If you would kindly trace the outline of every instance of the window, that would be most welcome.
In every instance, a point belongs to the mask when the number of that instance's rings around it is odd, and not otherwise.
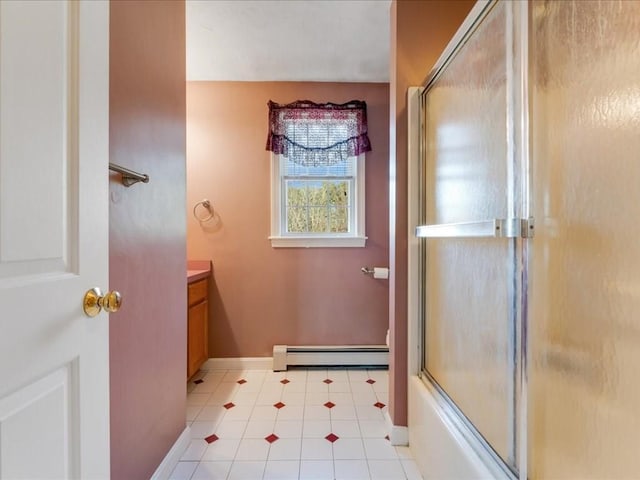
[[[320,105],[309,102],[298,102],[284,106],[270,102],[270,134],[266,149],[272,150],[271,207],[271,241],[273,247],[364,247],[366,239],[364,232],[365,198],[364,152],[371,149],[366,135],[366,111],[362,107],[365,102],[352,102],[342,105],[328,104]],[[362,117],[365,121],[362,127]]]
[[[282,155],[272,154],[272,234],[270,238],[273,247],[364,247],[366,238],[364,234],[364,154],[348,158],[343,162],[329,166],[307,167],[298,165]]]

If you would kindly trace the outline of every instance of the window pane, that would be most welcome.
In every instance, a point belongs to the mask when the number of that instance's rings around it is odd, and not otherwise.
[[[308,209],[309,215],[309,233],[322,233],[328,231],[328,211],[326,207],[311,207]]]
[[[307,187],[306,182],[302,181],[288,181],[286,184],[287,206],[305,206],[309,204],[308,197],[308,191]]]
[[[350,180],[297,180],[285,180],[285,186],[287,206],[287,233],[322,233],[326,232],[339,233],[349,233]]]
[[[307,207],[289,207],[287,210],[287,231],[294,233],[305,233],[309,231],[308,226],[308,222]]]
[[[341,206],[348,206],[349,202],[349,186],[348,182],[344,181],[338,181],[330,183],[328,181],[326,189],[328,200],[328,204],[332,205]]]
[[[308,201],[310,206],[325,206],[328,202],[328,182],[310,182],[306,182],[308,190]]]
[[[348,208],[344,207],[333,207],[329,209],[329,228],[332,233],[341,233],[348,232],[349,221]]]

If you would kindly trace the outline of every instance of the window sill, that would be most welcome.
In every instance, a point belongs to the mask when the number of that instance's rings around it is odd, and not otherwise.
[[[364,247],[367,239],[367,236],[347,237],[294,237],[273,236],[269,237],[273,248],[359,248]]]

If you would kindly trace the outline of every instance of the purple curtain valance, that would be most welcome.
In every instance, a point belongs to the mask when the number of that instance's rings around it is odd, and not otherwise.
[[[274,153],[286,156],[289,160],[301,165],[309,166],[332,165],[345,160],[346,158],[370,151],[371,147],[367,132],[367,124],[366,105],[364,101],[354,100],[343,104],[326,103],[320,104],[309,101],[298,101],[284,105],[269,101],[269,131],[266,149]]]

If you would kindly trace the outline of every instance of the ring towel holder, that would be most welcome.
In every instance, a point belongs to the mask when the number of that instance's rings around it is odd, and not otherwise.
[[[205,199],[201,201],[196,203],[193,208],[193,214],[196,219],[201,223],[206,222],[214,218],[215,212],[209,200]]]

